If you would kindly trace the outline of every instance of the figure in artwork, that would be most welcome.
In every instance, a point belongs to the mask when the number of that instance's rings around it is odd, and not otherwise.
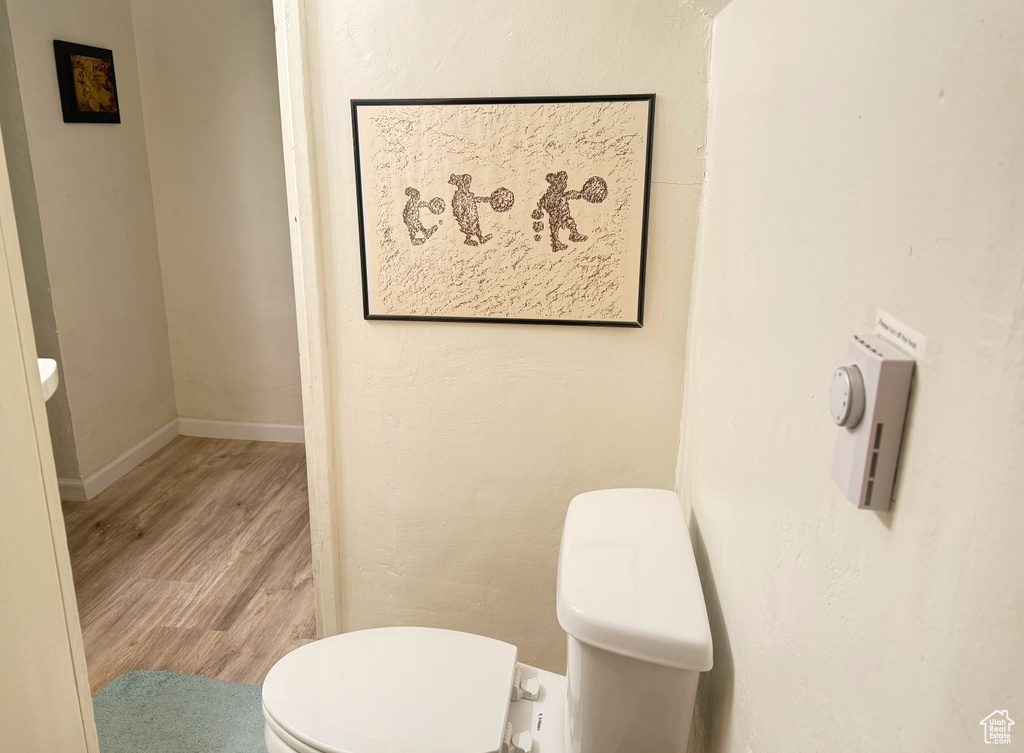
[[[568,245],[560,241],[559,232],[566,228],[569,232],[568,240],[575,243],[585,242],[589,236],[581,234],[571,213],[569,201],[583,199],[590,203],[602,203],[608,195],[607,183],[601,177],[593,176],[587,180],[580,191],[568,190],[568,174],[564,171],[546,174],[549,187],[530,216],[534,219],[533,228],[536,240],[540,240],[540,232],[543,228],[543,217],[547,214],[552,250],[554,252],[567,249]]]
[[[492,238],[492,234],[482,235],[479,214],[476,204],[481,203],[488,203],[494,212],[508,212],[514,204],[514,194],[504,187],[496,189],[490,196],[477,196],[471,192],[472,175],[464,174],[452,174],[448,182],[456,187],[451,203],[452,212],[462,232],[466,237],[464,243],[470,246],[482,245]]]
[[[407,187],[404,192],[409,198],[403,210],[403,218],[406,225],[413,245],[421,245],[437,231],[438,226],[434,225],[427,229],[423,224],[420,215],[420,210],[425,208],[435,215],[441,215],[445,209],[445,204],[442,198],[436,197],[427,202],[422,202],[420,192],[412,187]]]

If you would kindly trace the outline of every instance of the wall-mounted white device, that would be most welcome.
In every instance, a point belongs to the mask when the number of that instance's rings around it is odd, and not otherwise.
[[[851,336],[848,354],[848,363],[834,371],[829,396],[829,406],[833,419],[838,426],[832,471],[833,478],[851,501],[862,509],[885,511],[890,509],[915,362],[896,347],[874,335]]]

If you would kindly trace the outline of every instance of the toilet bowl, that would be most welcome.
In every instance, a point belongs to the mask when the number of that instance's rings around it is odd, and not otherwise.
[[[568,635],[567,674],[563,676],[518,662],[516,646],[482,636],[435,628],[393,627],[354,631],[307,644],[283,657],[268,673],[262,691],[268,753],[682,753],[686,750],[699,673],[712,667],[712,645],[702,591],[678,497],[673,492],[648,489],[619,489],[583,493],[572,500],[566,517],[558,564],[557,617]]]

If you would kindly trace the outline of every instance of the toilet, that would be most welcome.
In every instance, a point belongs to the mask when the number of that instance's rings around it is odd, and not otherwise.
[[[712,668],[712,644],[703,595],[682,510],[675,492],[650,489],[616,489],[583,493],[572,500],[565,519],[557,575],[557,618],[568,635],[567,674],[563,676],[518,662],[516,646],[479,635],[424,627],[391,627],[350,632],[310,643],[284,656],[268,673],[262,690],[267,753],[682,753],[686,751],[699,674]]]

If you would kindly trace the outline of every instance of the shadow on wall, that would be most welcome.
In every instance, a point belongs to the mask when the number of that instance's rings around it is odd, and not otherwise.
[[[734,667],[728,633],[715,582],[699,525],[691,508],[689,526],[693,550],[703,590],[713,642],[713,669],[701,675],[698,687],[691,733],[687,753],[709,753],[726,749],[724,737],[727,720],[731,714],[734,690]]]

